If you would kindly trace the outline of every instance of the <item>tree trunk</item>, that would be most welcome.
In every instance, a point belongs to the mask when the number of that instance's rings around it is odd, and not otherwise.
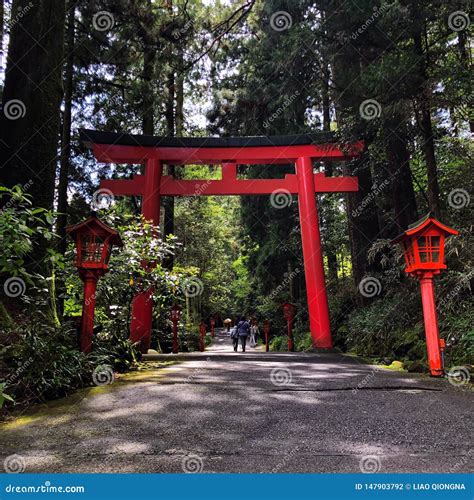
[[[175,136],[175,110],[174,106],[175,94],[175,85],[174,72],[170,71],[167,82],[166,120],[167,128],[167,134],[171,137]],[[165,237],[174,233],[174,197],[170,196],[168,197],[164,197],[163,201],[164,209],[164,224],[163,233]],[[173,262],[172,256],[169,256],[165,262],[166,267],[170,269],[172,268]],[[167,167],[168,175],[175,176],[175,168],[172,164]]]
[[[352,260],[352,273],[356,287],[369,270],[377,269],[377,264],[368,262],[368,250],[380,233],[377,207],[375,203],[375,197],[372,190],[373,186],[372,175],[367,155],[363,153],[358,160],[344,166],[344,175],[357,176],[359,183],[359,190],[355,193],[347,193],[346,198],[346,209],[348,220],[348,226]],[[353,50],[350,44],[346,44],[335,57],[332,65],[333,73],[333,80],[338,91],[335,100],[339,128],[343,125],[345,120],[360,119],[358,112],[361,97],[354,92],[349,90],[350,84],[356,77],[360,70],[357,53]],[[362,305],[366,299],[358,293],[359,300]],[[355,128],[355,134],[362,132],[362,126]]]
[[[387,135],[388,135],[386,147],[389,169],[389,178],[385,180],[390,183],[391,188],[396,227],[392,231],[394,236],[406,230],[408,225],[418,219],[416,199],[413,187],[410,165],[410,155],[408,150],[406,138],[400,129],[395,130],[386,125]]]
[[[323,68],[322,96],[323,126],[323,131],[330,132],[330,125],[331,121],[330,112],[330,101],[329,88],[330,74],[329,65],[323,48],[323,56],[321,61]],[[336,252],[325,244],[328,266],[328,278],[334,281],[338,276],[338,266]],[[323,225],[329,228],[333,221],[332,206],[328,204],[327,209],[320,212],[326,219]],[[324,163],[325,173],[328,176],[332,176],[333,172],[333,165],[331,161],[327,161]]]
[[[151,35],[152,26],[150,26],[152,19],[147,15],[146,22],[146,27],[143,34],[143,42],[144,46],[143,53],[143,82],[142,86],[143,92],[142,129],[144,135],[154,135],[154,103],[152,82],[154,77],[155,55],[155,50],[152,36]],[[148,8],[151,9],[151,3]]]
[[[177,58],[179,62],[179,73],[176,80],[176,101],[175,124],[176,136],[183,136],[184,132],[184,109],[183,111],[184,103],[184,73],[182,72],[183,60],[183,53],[180,48],[177,52]]]
[[[68,1],[68,12],[66,40],[66,45],[67,57],[64,72],[64,108],[62,128],[61,153],[58,187],[58,205],[57,232],[60,237],[58,245],[58,249],[63,255],[67,247],[66,233],[65,228],[67,224],[68,201],[67,196],[69,171],[71,151],[71,126],[72,108],[74,57],[75,9],[75,0]]]
[[[13,0],[12,12],[25,12],[12,27],[7,62],[4,90],[2,98],[4,111],[0,117],[0,159],[3,166],[0,181],[7,186],[19,184],[27,188],[32,197],[33,205],[53,209],[55,178],[60,118],[60,106],[63,94],[61,70],[62,66],[65,14],[65,2],[58,0],[40,0],[33,2],[26,0]]]
[[[0,71],[4,71],[5,70],[4,63],[4,49],[3,51],[4,43],[4,23],[5,21],[4,0],[0,0]],[[0,97],[1,99],[1,94]]]
[[[417,0],[414,0],[412,4],[414,29],[413,39],[415,51],[418,58],[418,72],[420,79],[420,86],[417,100],[419,109],[418,115],[424,154],[426,164],[428,184],[427,189],[430,210],[436,218],[440,218],[440,210],[439,189],[437,167],[435,152],[435,147],[430,107],[430,90],[428,86],[428,79],[426,69],[428,55],[425,51],[423,45],[423,34],[425,30],[425,23],[422,17]]]

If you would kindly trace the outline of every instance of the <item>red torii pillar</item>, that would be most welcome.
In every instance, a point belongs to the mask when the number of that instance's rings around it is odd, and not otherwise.
[[[325,281],[325,277],[317,205],[316,200],[312,159],[308,157],[299,157],[296,162],[296,171],[299,189],[298,196],[299,212],[305,274],[310,329],[315,347],[324,349],[333,348],[330,326],[329,312]]]
[[[132,305],[130,329],[130,340],[135,343],[139,341],[141,352],[146,353],[150,347],[152,326],[153,308],[153,289],[149,289],[139,293],[133,298]],[[162,165],[160,161],[156,159],[148,159],[145,163],[145,173],[146,181],[144,184],[144,190],[142,198],[142,214],[146,220],[152,222],[154,226],[159,226],[160,222],[160,188],[162,172]]]

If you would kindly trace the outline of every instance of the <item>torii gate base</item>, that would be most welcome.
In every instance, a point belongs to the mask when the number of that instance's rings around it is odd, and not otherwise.
[[[298,194],[298,200],[310,327],[314,348],[332,349],[332,343],[316,197],[314,193],[331,192],[353,192],[358,190],[357,177],[339,177],[329,178],[319,173],[313,174],[313,160],[348,160],[360,154],[363,148],[363,142],[342,145],[335,143],[331,134],[263,137],[221,138],[167,138],[81,130],[81,138],[86,146],[92,149],[97,161],[109,163],[132,163],[145,165],[145,173],[128,180],[103,180],[100,187],[111,191],[115,195],[142,195],[142,214],[156,226],[160,224],[160,196],[241,195]],[[153,312],[152,291],[148,290],[137,295],[133,300],[130,339],[141,344],[142,352],[146,352],[150,345]],[[222,164],[222,180],[178,180],[168,176],[162,176],[163,164]],[[237,179],[237,165],[292,164],[296,163],[296,174],[287,174],[284,179]]]

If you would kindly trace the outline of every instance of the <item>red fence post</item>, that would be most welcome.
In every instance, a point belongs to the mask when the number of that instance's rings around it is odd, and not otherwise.
[[[328,302],[326,291],[324,269],[319,226],[318,214],[316,201],[312,160],[308,157],[300,157],[296,162],[296,171],[299,185],[298,200],[306,284],[308,308],[311,334],[314,347],[325,349],[333,347],[330,326]]]
[[[206,328],[206,324],[202,322],[201,323],[199,329],[200,336],[199,341],[199,347],[201,352],[204,352],[205,348],[205,340]]]
[[[213,316],[210,320],[211,330],[211,337],[214,338],[215,336],[215,324],[216,322],[214,317]]]
[[[265,340],[265,351],[268,352],[269,352],[269,338],[270,326],[270,322],[267,320],[265,320],[263,324],[263,329]]]

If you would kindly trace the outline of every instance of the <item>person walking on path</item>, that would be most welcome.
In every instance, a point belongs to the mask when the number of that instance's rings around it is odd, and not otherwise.
[[[231,331],[231,333],[230,335],[232,340],[233,346],[234,351],[237,352],[239,338],[237,328],[237,326],[234,326]]]
[[[241,342],[242,348],[242,352],[245,352],[246,342],[248,334],[249,336],[250,330],[250,325],[249,323],[244,316],[242,316],[236,328],[237,332],[237,335]],[[236,347],[234,343],[234,350],[236,350]]]
[[[250,327],[250,346],[252,347],[256,347],[257,343],[257,337],[259,333],[258,324],[257,326],[257,322],[254,318]]]

